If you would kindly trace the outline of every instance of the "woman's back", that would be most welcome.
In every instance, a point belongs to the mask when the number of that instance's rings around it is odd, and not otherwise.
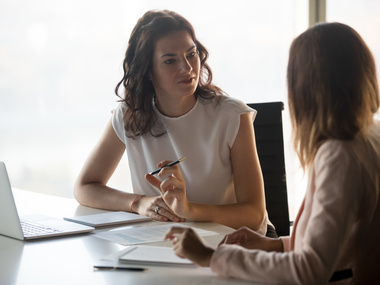
[[[378,284],[380,280],[380,275],[378,271],[378,259],[380,255],[380,203],[379,199],[380,193],[380,122],[375,122],[369,129],[367,135],[358,135],[354,140],[328,140],[321,145],[316,155],[313,166],[309,186],[305,196],[305,201],[294,226],[292,242],[290,249],[309,257],[308,266],[310,270],[304,270],[299,278],[304,281],[311,277],[306,273],[314,271],[318,274],[327,273],[330,268],[335,268],[334,272],[352,270],[353,279],[346,279],[346,283],[365,284]],[[314,248],[310,252],[308,248]]]
[[[361,167],[362,173],[357,173],[362,180],[362,199],[359,210],[358,220],[352,229],[352,237],[348,246],[352,250],[355,260],[353,266],[355,284],[380,284],[379,262],[380,254],[380,169],[380,122],[377,122],[370,128],[367,140],[362,137],[352,150]],[[352,255],[346,251],[343,256],[342,261],[348,255]]]

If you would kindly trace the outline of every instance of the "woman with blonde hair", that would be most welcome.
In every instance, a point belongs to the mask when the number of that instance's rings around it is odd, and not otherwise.
[[[172,228],[165,237],[173,240],[175,252],[180,256],[189,258],[201,266],[210,266],[213,271],[221,275],[237,277],[257,282],[281,284],[320,284],[339,281],[339,284],[380,284],[378,261],[380,254],[380,123],[373,118],[379,107],[379,92],[374,59],[369,49],[357,32],[348,26],[340,23],[328,23],[318,25],[308,30],[295,39],[290,49],[287,77],[288,85],[288,100],[294,134],[294,143],[302,165],[310,176],[306,193],[297,216],[291,236],[274,239],[264,237],[244,227],[226,236],[216,250],[207,245],[190,229]]]

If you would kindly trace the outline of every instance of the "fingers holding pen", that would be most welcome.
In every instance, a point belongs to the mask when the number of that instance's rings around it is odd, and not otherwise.
[[[160,171],[157,175],[157,176],[161,178],[167,176],[172,176],[181,181],[183,181],[183,177],[181,172],[177,164],[172,166],[166,166],[162,167]]]
[[[159,168],[163,168],[163,167],[168,165],[168,164],[172,162],[173,161],[166,160],[164,160],[158,163],[157,164],[158,169]]]
[[[145,175],[145,179],[152,185],[159,190],[163,196],[168,190],[179,190],[184,192],[186,188],[186,184],[184,180],[181,172],[177,165],[168,166],[168,161],[163,161],[158,164],[158,166],[162,165],[165,166],[158,170]],[[163,178],[162,182],[157,178]],[[151,174],[155,172],[157,174]]]
[[[185,185],[184,181],[179,181],[176,177],[172,176],[167,176],[161,183],[160,187],[162,191],[162,194],[167,196],[167,197],[171,196],[179,198],[181,196],[185,194],[186,185]]]
[[[178,179],[173,176],[169,176],[167,177],[162,181],[161,181],[152,175],[151,174],[147,174],[146,173],[145,178],[149,184],[150,183],[153,186],[158,190],[160,191],[161,195],[165,195],[168,196],[168,194],[173,194],[170,192],[167,191],[169,190],[179,190],[183,191],[185,188],[185,184],[183,181],[179,181]]]
[[[169,169],[180,163],[182,161],[186,159],[186,157],[182,157],[175,161],[171,161],[165,160],[162,161],[157,164],[158,169],[149,173],[149,174],[154,175],[158,174],[159,177],[162,177],[168,174],[169,173],[165,173],[164,169]],[[173,169],[169,171],[173,171],[177,169],[180,170],[177,168],[171,168]],[[182,176],[181,173],[180,176]]]
[[[154,175],[151,174],[147,174],[146,173],[145,178],[149,184],[150,184],[160,191],[162,195],[161,186],[161,181],[154,176]]]
[[[189,204],[186,197],[186,184],[181,172],[177,164],[182,160],[180,159],[174,162],[164,161],[160,162],[157,166],[161,168],[150,173],[145,175],[146,180],[158,190],[161,194],[161,196],[165,202],[175,215],[182,217],[186,217],[186,212],[188,209]]]

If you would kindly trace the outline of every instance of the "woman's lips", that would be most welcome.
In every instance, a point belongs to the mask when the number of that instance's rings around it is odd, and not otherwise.
[[[187,78],[178,82],[184,84],[189,84],[193,82],[194,78]]]

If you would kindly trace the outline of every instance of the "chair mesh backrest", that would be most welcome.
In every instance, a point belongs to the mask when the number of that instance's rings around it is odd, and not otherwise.
[[[246,104],[258,112],[254,122],[256,141],[258,154],[262,170],[264,181],[266,205],[269,218],[276,228],[277,233],[281,236],[289,235],[289,225],[290,227],[287,192],[285,165],[283,137],[282,114],[284,107],[283,102],[271,102],[269,103],[262,103]]]

